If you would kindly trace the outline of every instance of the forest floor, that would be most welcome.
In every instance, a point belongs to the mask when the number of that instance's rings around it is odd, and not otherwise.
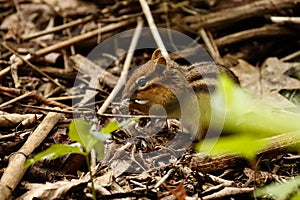
[[[93,174],[93,181],[97,199],[206,199],[263,199],[255,196],[255,190],[266,185],[284,182],[300,174],[299,150],[288,146],[300,144],[300,138],[284,134],[265,139],[275,141],[271,148],[258,151],[254,159],[250,160],[238,155],[206,155],[187,148],[178,148],[178,141],[168,144],[170,138],[183,139],[174,135],[174,130],[178,128],[178,120],[170,121],[154,136],[148,134],[159,125],[146,119],[133,122],[127,119],[133,116],[118,114],[120,97],[118,91],[114,96],[114,100],[108,100],[116,87],[122,86],[118,81],[128,61],[130,70],[134,67],[146,63],[151,57],[152,52],[163,44],[170,54],[170,58],[183,65],[204,61],[214,61],[231,69],[238,78],[242,88],[250,94],[260,99],[267,99],[279,108],[291,108],[295,110],[300,100],[300,48],[300,18],[297,14],[300,8],[300,0],[196,0],[174,1],[157,0],[153,1],[135,0],[96,1],[70,0],[19,1],[1,0],[0,5],[0,80],[0,199],[92,199],[93,195],[89,169]],[[67,154],[51,161],[45,158],[26,169],[24,165],[26,160],[56,144],[79,146],[69,137],[70,123],[75,119],[81,119],[89,122],[93,131],[98,131],[107,124],[113,125],[114,119],[127,121],[127,124],[134,123],[117,130],[111,129],[107,132],[112,132],[109,140],[103,141],[97,149],[88,151],[89,161],[87,165],[85,154]],[[133,38],[138,35],[138,41],[133,52],[128,49],[133,46]],[[287,199],[296,192],[292,189],[281,199]],[[86,150],[87,144],[78,151]],[[137,128],[141,124],[145,129]],[[141,34],[137,33],[142,26]],[[155,35],[157,28],[159,35]],[[134,53],[130,60],[130,53]],[[273,199],[265,196],[264,199]]]

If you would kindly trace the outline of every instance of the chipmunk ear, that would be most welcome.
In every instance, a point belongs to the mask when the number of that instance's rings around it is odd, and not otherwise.
[[[167,68],[167,62],[165,58],[163,57],[159,57],[156,62],[155,64],[156,72],[159,76],[162,76],[165,71]]]
[[[153,53],[151,59],[152,60],[154,60],[160,57],[162,57],[162,54],[160,49],[156,49]]]
[[[163,57],[159,57],[156,63],[156,65],[160,64],[161,65],[167,66],[167,62],[165,58]]]

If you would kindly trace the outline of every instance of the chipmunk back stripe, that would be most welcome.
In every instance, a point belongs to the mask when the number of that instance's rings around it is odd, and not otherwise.
[[[196,81],[195,81],[190,84],[190,85],[194,90],[195,92],[202,91],[214,91],[216,85],[216,81],[212,79],[210,80],[202,80],[204,79]]]

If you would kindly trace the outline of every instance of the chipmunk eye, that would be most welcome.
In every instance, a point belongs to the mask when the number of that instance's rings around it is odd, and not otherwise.
[[[147,83],[148,81],[145,76],[144,76],[140,77],[140,78],[136,80],[136,85],[139,87],[144,87]]]

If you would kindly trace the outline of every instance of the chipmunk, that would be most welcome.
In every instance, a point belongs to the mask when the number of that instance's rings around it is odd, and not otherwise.
[[[193,64],[189,66],[181,66],[171,59],[163,57],[161,51],[157,49],[153,53],[151,59],[146,63],[133,72],[126,84],[122,94],[122,99],[129,99],[129,110],[135,110],[143,114],[149,114],[151,108],[154,114],[156,105],[160,105],[164,108],[168,118],[181,118],[182,125],[183,127],[194,126],[198,129],[194,135],[196,140],[200,140],[204,138],[209,121],[211,117],[211,113],[210,94],[214,91],[219,73],[224,73],[234,81],[234,82],[239,83],[237,77],[227,68],[221,65],[217,65],[212,62],[202,62]]]

